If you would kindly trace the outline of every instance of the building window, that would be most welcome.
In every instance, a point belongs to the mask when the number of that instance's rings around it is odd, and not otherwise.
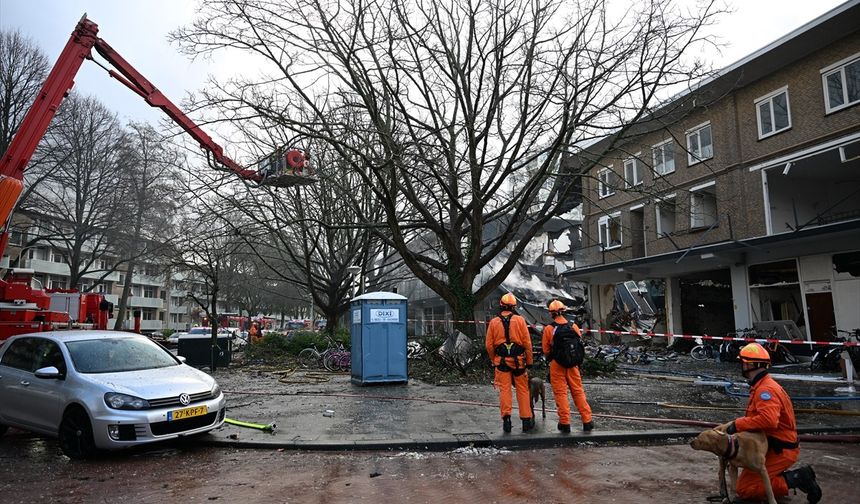
[[[22,245],[24,240],[23,235],[20,231],[12,230],[9,234],[9,244],[16,245]]]
[[[29,259],[43,260],[47,260],[49,255],[47,249],[41,248],[34,248],[29,250],[29,254],[28,255]]]
[[[598,173],[598,188],[599,198],[604,198],[615,194],[615,190],[618,185],[618,177],[612,170],[612,166],[602,169]]]
[[[124,285],[125,275],[121,274],[118,275],[118,280],[117,284],[120,285]]]
[[[62,290],[67,289],[67,279],[63,277],[58,277],[50,276],[49,289],[60,289]]]
[[[822,76],[825,99],[826,111],[828,113],[839,110],[860,102],[860,54],[856,54],[850,57],[822,70]]]
[[[665,175],[674,172],[675,168],[674,149],[674,143],[672,139],[657,145],[652,148],[653,160],[653,168],[655,173],[659,175]]]
[[[712,131],[710,123],[705,123],[688,131],[686,136],[687,140],[688,160],[688,164],[691,165],[709,159],[713,157],[713,148]]]
[[[643,183],[643,178],[641,164],[637,158],[631,158],[624,161],[624,172],[626,187],[630,188],[639,185]]]
[[[787,86],[770,94],[755,100],[758,124],[759,138],[764,138],[790,128],[791,124],[789,100]]]
[[[690,189],[690,196],[691,228],[697,228],[710,227],[714,225],[718,222],[716,190],[715,182],[711,182]]]
[[[620,213],[616,213],[611,215],[600,217],[598,221],[598,229],[600,244],[604,250],[620,247],[622,243],[622,231],[620,217]]]
[[[57,251],[52,251],[51,257],[51,261],[57,263],[66,263],[68,262],[65,255]]]
[[[156,291],[156,287],[152,286],[145,286],[143,289],[143,297],[148,298],[156,298],[157,296]]]
[[[676,228],[676,206],[675,195],[673,194],[660,199],[655,206],[656,218],[656,230],[658,238],[675,232]]]

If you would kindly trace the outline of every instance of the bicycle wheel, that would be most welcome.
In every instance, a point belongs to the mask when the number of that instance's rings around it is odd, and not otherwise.
[[[329,352],[324,355],[323,360],[323,367],[327,370],[333,372],[338,370],[338,357],[337,352]]]
[[[351,351],[343,351],[339,356],[337,360],[337,366],[340,371],[349,371],[351,368]]]
[[[790,350],[787,346],[780,344],[779,346],[784,362],[791,364],[798,364],[799,360]]]
[[[307,348],[302,350],[299,354],[297,358],[299,366],[306,369],[319,366],[319,355],[313,348]]]
[[[708,348],[704,345],[698,345],[692,348],[690,352],[691,357],[696,360],[701,361],[707,360],[711,358],[710,353]]]

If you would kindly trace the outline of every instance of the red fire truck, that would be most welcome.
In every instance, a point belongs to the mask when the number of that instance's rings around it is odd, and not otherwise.
[[[25,168],[63,100],[74,84],[73,80],[84,60],[90,59],[106,70],[108,74],[140,96],[149,104],[162,110],[197,141],[206,154],[209,165],[214,169],[230,171],[242,178],[266,185],[281,187],[310,184],[315,181],[308,167],[309,156],[300,149],[283,149],[264,159],[256,170],[245,168],[226,156],[220,146],[98,35],[98,26],[84,15],[77,25],[7,150],[0,159],[0,257],[7,246],[12,213],[24,188],[23,180]],[[85,294],[74,291],[44,291],[33,286],[33,269],[9,269],[0,281],[0,341],[16,334],[44,331],[67,327],[72,323],[105,329],[112,307],[101,294]],[[92,48],[114,68],[110,69],[93,58]]]

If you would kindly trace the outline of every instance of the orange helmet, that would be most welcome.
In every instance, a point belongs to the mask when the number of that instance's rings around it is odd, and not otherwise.
[[[753,342],[748,344],[741,349],[739,356],[742,363],[761,363],[770,364],[771,360],[768,352],[761,344]]]
[[[552,313],[559,313],[564,312],[567,308],[561,301],[557,300],[552,300],[547,309]]]
[[[500,306],[503,308],[512,308],[516,307],[517,303],[515,296],[511,293],[506,293],[501,297],[500,302]]]

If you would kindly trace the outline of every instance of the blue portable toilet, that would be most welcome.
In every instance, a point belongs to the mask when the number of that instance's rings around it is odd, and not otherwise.
[[[401,383],[407,381],[407,297],[389,292],[374,292],[361,295],[351,300],[351,382],[361,385],[377,383]]]

